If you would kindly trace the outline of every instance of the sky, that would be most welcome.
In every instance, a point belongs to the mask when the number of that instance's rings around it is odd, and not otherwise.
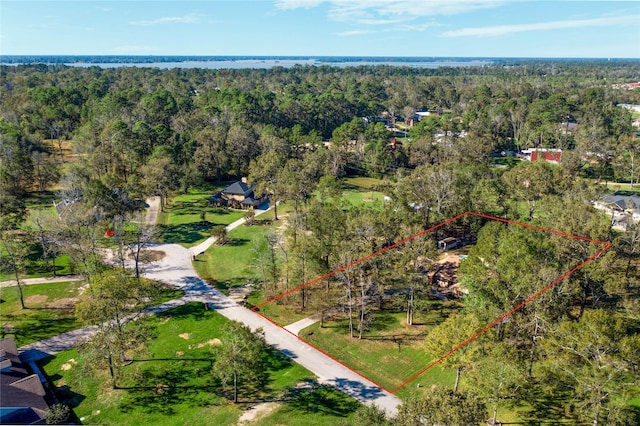
[[[535,57],[640,58],[640,0],[613,1],[493,0],[204,0],[197,1],[167,0],[95,0],[0,0],[0,55],[163,55],[250,56],[385,56],[442,57]]]

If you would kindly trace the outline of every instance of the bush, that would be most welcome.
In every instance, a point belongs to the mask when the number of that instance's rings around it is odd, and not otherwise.
[[[53,405],[49,407],[45,413],[44,418],[46,424],[51,425],[57,425],[68,424],[69,416],[70,418],[71,411],[69,407],[63,404],[58,404]]]
[[[220,226],[216,226],[211,229],[211,236],[217,238],[217,243],[219,244],[223,244],[227,240],[226,236],[227,232],[226,227],[223,225],[218,225]]]

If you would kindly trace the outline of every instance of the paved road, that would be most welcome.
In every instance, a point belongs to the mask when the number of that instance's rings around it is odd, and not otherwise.
[[[191,263],[191,251],[175,244],[157,245],[153,250],[161,250],[167,254],[163,259],[147,268],[144,275],[149,278],[165,282],[184,291],[186,297],[205,302],[225,317],[238,321],[255,329],[260,327],[264,329],[266,341],[318,376],[321,382],[333,385],[350,395],[365,403],[374,404],[391,415],[396,415],[397,406],[402,402],[396,396],[381,389],[371,382],[358,375],[299,339],[296,335],[271,323],[252,311],[239,305],[209,285],[198,276]]]
[[[259,315],[239,305],[209,285],[197,275],[191,262],[196,247],[204,252],[215,240],[203,243],[191,249],[187,249],[177,244],[160,244],[149,247],[165,253],[165,257],[147,267],[143,275],[148,278],[164,282],[185,292],[183,297],[149,309],[147,313],[156,313],[192,301],[200,301],[206,303],[227,318],[241,322],[253,329],[263,328],[267,342],[318,376],[320,382],[332,385],[366,404],[373,404],[384,410],[390,415],[395,416],[400,399],[360,376],[299,339],[292,333],[269,322]],[[19,348],[28,353],[31,359],[38,359],[50,354],[55,354],[75,346],[78,339],[92,335],[96,331],[92,326],[38,342]],[[244,223],[242,219],[230,225],[234,227]]]
[[[284,327],[284,328],[290,332],[294,335],[298,336],[301,330],[319,321],[316,317],[309,317],[290,324]]]
[[[159,210],[160,204],[160,197],[156,196],[147,199],[146,202],[149,207],[146,213],[145,219],[145,223],[153,225],[157,223],[157,218]]]

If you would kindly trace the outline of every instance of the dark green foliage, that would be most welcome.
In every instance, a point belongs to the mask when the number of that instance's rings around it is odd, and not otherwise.
[[[49,407],[49,409],[45,412],[44,419],[47,425],[63,425],[68,423],[70,418],[71,412],[70,408],[66,405],[62,404],[54,404]]]
[[[476,394],[470,391],[456,393],[450,390],[445,390],[436,387],[426,391],[419,397],[409,399],[402,404],[394,424],[398,426],[411,426],[419,424],[432,425],[461,426],[479,425],[485,423],[487,419],[487,413],[486,406]]]
[[[260,388],[265,379],[266,370],[265,365],[267,346],[261,329],[254,332],[247,326],[237,322],[229,322],[224,330],[223,341],[219,347],[215,349],[216,359],[212,369],[213,375],[221,380],[223,386],[232,386],[232,399],[234,403],[238,402],[240,388],[247,390]]]

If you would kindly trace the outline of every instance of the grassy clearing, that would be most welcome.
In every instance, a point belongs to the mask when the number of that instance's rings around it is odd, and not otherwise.
[[[363,190],[371,190],[382,185],[386,183],[384,180],[368,177],[348,177],[343,179],[345,185],[353,187],[357,187]]]
[[[24,299],[27,309],[21,309],[19,299],[18,287],[10,287],[0,288],[0,319],[3,329],[3,333],[13,336],[18,347],[23,345],[82,327],[82,323],[75,319],[74,307],[82,298],[82,286],[86,284],[77,280],[76,282],[66,282],[23,286]]]
[[[229,241],[222,246],[215,245],[210,248],[194,262],[194,267],[200,276],[217,287],[224,290],[230,287],[245,285],[247,281],[259,279],[259,273],[255,265],[255,254],[253,240],[262,237],[280,226],[282,222],[273,222],[273,212],[269,212],[257,217],[255,225],[249,226],[241,226],[228,233]]]
[[[288,296],[278,301],[266,304],[260,307],[259,312],[273,321],[282,326],[285,326],[302,319],[306,318],[311,314],[307,311],[303,311],[299,309],[290,309],[289,306],[294,305],[298,306],[300,304],[295,302],[295,297],[300,293],[294,293],[294,296]],[[254,306],[263,302],[268,299],[263,295],[263,291],[255,291],[248,297],[247,301],[250,306]],[[284,304],[280,303],[285,300]]]
[[[374,190],[385,182],[379,179],[364,177],[352,177],[343,179],[343,193],[342,198],[348,201],[352,205],[372,204],[376,203],[380,205],[384,202],[384,194]]]
[[[74,281],[23,286],[23,290],[26,309],[21,309],[19,299],[19,292],[16,286],[0,288],[0,322],[7,335],[12,335],[19,346],[83,327],[85,325],[76,319],[74,311],[76,304],[83,301],[83,287],[87,287],[84,281]],[[159,297],[155,300],[148,302],[149,306],[167,301],[182,295],[181,291],[169,288],[164,288]]]
[[[188,194],[179,195],[172,199],[170,204],[166,205],[164,212],[159,213],[157,226],[159,233],[159,239],[164,242],[181,244],[186,247],[190,247],[203,241],[209,237],[212,227],[220,225],[227,225],[245,216],[245,211],[213,207],[209,206],[208,198],[224,186],[210,185],[199,188],[191,189]],[[203,222],[201,215],[204,211],[205,219]]]
[[[405,312],[384,312],[376,314],[376,320],[365,334],[362,340],[349,337],[347,320],[342,319],[337,321],[325,322],[324,329],[317,323],[301,331],[301,336],[314,345],[324,350],[347,365],[389,390],[394,389],[430,363],[434,358],[425,353],[421,343],[431,327],[443,321],[449,314],[452,308],[434,304],[434,309],[416,314],[414,326],[405,326]],[[435,367],[426,375],[420,378],[419,383],[423,386],[435,384],[446,386],[453,385],[455,378],[454,372]]]
[[[296,426],[321,425],[332,426],[341,421],[348,421],[361,404],[354,399],[330,386],[316,386],[310,389],[297,389],[288,393],[286,397],[287,402],[269,415],[260,419],[258,424],[269,426],[277,426],[281,425]]]
[[[53,277],[53,265],[55,265],[56,276],[62,276],[74,274],[73,266],[68,255],[60,255],[50,261],[50,265],[40,258],[41,254],[34,245],[34,250],[27,256],[26,260],[27,260],[24,272],[20,273],[20,278],[32,278]],[[15,280],[15,276],[12,271],[4,270],[0,272],[0,281],[10,281]],[[6,256],[6,252],[0,251],[0,256]]]
[[[240,394],[243,403],[235,406],[222,397],[220,384],[212,376],[210,370],[214,356],[211,351],[212,346],[219,344],[222,337],[220,331],[228,320],[214,311],[205,311],[201,303],[191,303],[147,319],[155,332],[154,338],[149,341],[146,361],[139,360],[124,368],[118,382],[119,389],[113,390],[107,384],[107,372],[103,371],[87,374],[84,356],[75,350],[66,351],[45,361],[43,367],[55,389],[59,399],[72,407],[79,420],[85,423],[104,424],[220,425],[235,425],[241,413],[249,404],[279,397],[298,382],[312,379],[312,374],[275,351],[269,353],[267,361],[267,380],[264,390],[243,387]]]
[[[50,209],[52,213],[55,213],[53,206],[54,201],[59,201],[59,196],[53,191],[43,191],[41,192],[34,192],[28,193],[25,199],[25,203],[28,209]]]

